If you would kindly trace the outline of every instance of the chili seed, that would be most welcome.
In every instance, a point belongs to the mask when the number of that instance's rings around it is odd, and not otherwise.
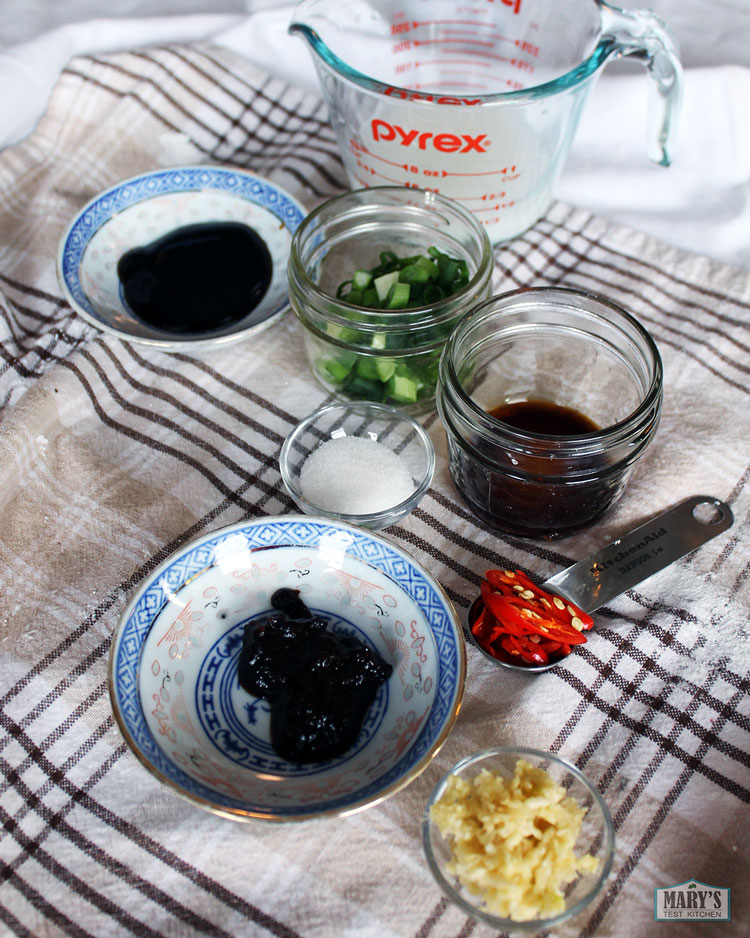
[[[541,602],[546,608],[550,608],[552,606],[551,605],[548,600],[543,597],[539,597]]]
[[[528,637],[532,643],[537,644],[541,641],[540,636],[536,635],[532,635]]]
[[[519,584],[514,584],[512,588],[513,590],[519,592],[517,593],[521,593],[524,591],[524,587]]]
[[[515,578],[516,575],[515,572],[509,570],[505,570],[504,572],[507,577],[511,578]]]
[[[582,631],[584,626],[582,621],[578,616],[574,616],[571,620],[571,624],[577,631]]]
[[[558,597],[553,597],[553,601],[555,606],[559,609],[561,609],[561,610],[565,608],[565,603]]]
[[[534,598],[534,594],[532,590],[526,589],[519,594],[521,598],[529,600]]]

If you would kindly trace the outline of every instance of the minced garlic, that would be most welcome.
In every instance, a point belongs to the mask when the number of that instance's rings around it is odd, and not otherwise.
[[[591,855],[577,856],[574,849],[586,811],[545,771],[519,758],[512,779],[482,769],[472,780],[451,776],[441,797],[431,808],[431,817],[442,835],[451,842],[452,858],[447,868],[471,894],[481,898],[483,910],[500,917],[517,921],[552,917],[566,910],[562,888],[580,874],[596,872],[598,860]]]

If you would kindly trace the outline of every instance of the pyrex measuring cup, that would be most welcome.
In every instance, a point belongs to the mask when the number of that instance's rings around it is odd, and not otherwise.
[[[598,0],[489,0],[349,0],[302,0],[295,9],[290,30],[308,40],[352,188],[397,184],[441,192],[474,211],[494,242],[510,239],[524,231],[546,211],[588,93],[603,66],[612,58],[631,57],[643,62],[653,79],[649,156],[668,166],[681,87],[681,68],[672,36],[651,12],[621,10]]]

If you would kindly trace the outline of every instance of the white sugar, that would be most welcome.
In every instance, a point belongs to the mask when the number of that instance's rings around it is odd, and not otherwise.
[[[300,488],[304,499],[325,510],[346,514],[367,514],[382,511],[399,504],[414,492],[415,486],[405,465],[398,455],[381,443],[369,438],[345,436],[327,440],[311,453],[302,466],[300,477]]]

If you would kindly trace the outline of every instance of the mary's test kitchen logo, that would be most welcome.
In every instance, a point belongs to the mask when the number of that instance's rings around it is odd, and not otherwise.
[[[669,887],[655,888],[655,920],[730,921],[730,888],[713,887],[695,880],[689,880],[684,883]]]

